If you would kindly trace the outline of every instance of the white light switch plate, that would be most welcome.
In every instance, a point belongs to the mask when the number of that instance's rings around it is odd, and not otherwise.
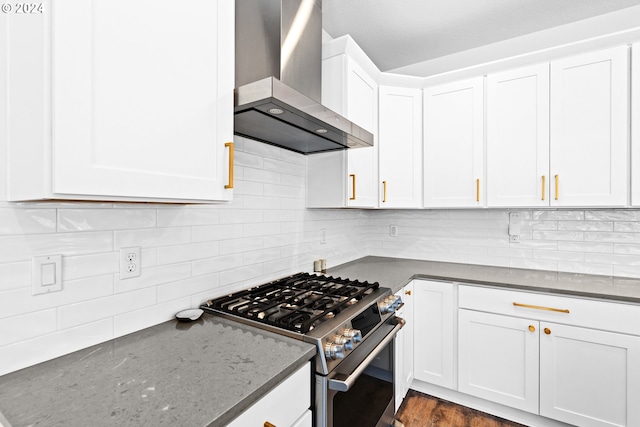
[[[60,291],[62,290],[62,280],[61,276],[62,270],[62,255],[50,255],[44,256],[33,257],[32,262],[32,295],[36,295]]]

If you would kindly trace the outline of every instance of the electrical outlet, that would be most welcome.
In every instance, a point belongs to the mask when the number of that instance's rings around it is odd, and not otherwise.
[[[390,225],[389,228],[389,233],[390,237],[397,237],[398,235],[398,226],[396,225]]]
[[[320,244],[326,244],[326,230],[322,229],[321,232]]]
[[[126,279],[135,277],[139,277],[141,274],[141,266],[140,247],[130,247],[126,248],[120,248],[120,279]]]

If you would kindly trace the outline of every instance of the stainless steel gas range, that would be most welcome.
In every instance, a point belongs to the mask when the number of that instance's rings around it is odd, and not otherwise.
[[[208,301],[201,308],[209,312],[224,316],[265,329],[309,342],[317,346],[318,353],[315,359],[315,427],[339,427],[346,426],[375,427],[392,425],[394,413],[394,345],[396,333],[404,326],[404,321],[393,314],[402,304],[400,298],[393,295],[389,289],[380,287],[378,283],[371,283],[304,273],[298,274]]]

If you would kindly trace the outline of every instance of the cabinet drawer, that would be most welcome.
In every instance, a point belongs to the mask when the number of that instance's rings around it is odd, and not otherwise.
[[[279,427],[288,427],[299,421],[310,407],[311,403],[311,372],[310,363],[306,364],[286,379],[230,423],[227,426],[232,427],[263,426],[266,421]]]
[[[640,306],[631,304],[593,300],[576,297],[566,297],[533,292],[507,290],[480,286],[459,285],[459,307],[481,311],[540,320],[636,335],[640,335]],[[517,306],[514,303],[523,305]]]

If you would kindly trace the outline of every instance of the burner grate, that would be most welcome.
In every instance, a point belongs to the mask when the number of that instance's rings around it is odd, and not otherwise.
[[[372,292],[379,287],[378,283],[362,282],[328,276],[319,276],[306,273],[300,273],[209,301],[201,307],[206,310],[220,311],[277,327],[300,333],[307,333],[316,325],[327,319],[332,318],[347,307],[353,304]]]

